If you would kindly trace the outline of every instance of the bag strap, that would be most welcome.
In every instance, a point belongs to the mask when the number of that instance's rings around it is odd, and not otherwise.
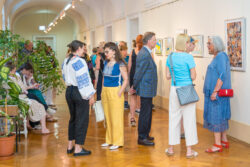
[[[172,58],[173,52],[169,55],[170,64],[170,68],[172,72],[173,82],[174,82],[174,86],[176,86],[176,82],[174,73],[173,64]]]
[[[173,52],[169,55],[170,65],[170,69],[172,70],[172,74],[174,85],[175,86],[176,86],[176,82],[174,72],[173,65],[172,56]],[[193,83],[193,82],[192,80],[192,85],[195,86]]]

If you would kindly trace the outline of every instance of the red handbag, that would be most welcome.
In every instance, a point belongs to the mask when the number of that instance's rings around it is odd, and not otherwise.
[[[233,97],[233,89],[220,89],[218,93],[218,96],[221,97]]]

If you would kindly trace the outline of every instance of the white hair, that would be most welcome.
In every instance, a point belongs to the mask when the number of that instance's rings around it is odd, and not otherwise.
[[[224,51],[225,49],[224,43],[220,36],[210,36],[207,38],[211,39],[212,44],[213,43],[215,51],[220,52]]]

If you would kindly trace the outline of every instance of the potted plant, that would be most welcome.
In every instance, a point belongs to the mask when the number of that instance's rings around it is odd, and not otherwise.
[[[29,107],[25,102],[19,99],[19,95],[22,91],[20,87],[9,78],[9,68],[5,67],[5,63],[11,60],[15,60],[17,56],[18,50],[18,36],[13,34],[9,31],[0,31],[0,103],[2,110],[0,110],[0,115],[4,120],[0,122],[0,156],[8,156],[13,154],[14,150],[14,141],[16,136],[13,132],[14,128],[13,120],[16,121],[20,122],[21,117],[26,117],[27,113],[28,113]],[[16,105],[19,110],[18,115],[13,119],[8,114],[8,109],[9,105]]]
[[[6,113],[0,110],[0,116],[2,116],[6,118],[5,122],[5,126],[3,129],[3,125],[0,131],[0,157],[4,157],[13,155],[14,151],[14,145],[16,136],[17,135],[13,134],[14,126],[13,119],[9,117]],[[10,127],[7,126],[10,125]]]

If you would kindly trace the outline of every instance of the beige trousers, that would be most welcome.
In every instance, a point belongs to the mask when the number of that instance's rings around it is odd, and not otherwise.
[[[185,134],[186,146],[190,146],[194,145],[198,143],[197,131],[196,120],[196,103],[193,103],[182,106],[180,105],[176,91],[176,87],[172,86],[170,90],[169,105],[169,145],[175,145],[180,144],[181,123],[181,119],[183,116],[183,123]]]

